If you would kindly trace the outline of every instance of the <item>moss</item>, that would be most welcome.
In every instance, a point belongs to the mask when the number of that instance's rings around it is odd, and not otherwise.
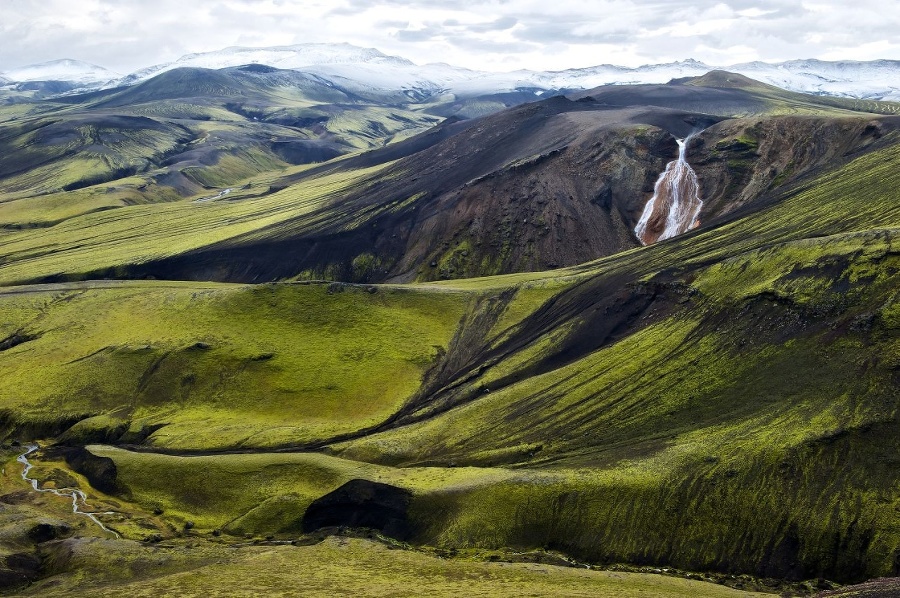
[[[382,267],[381,260],[371,253],[362,253],[355,257],[352,261],[351,265],[353,273],[353,280],[365,282],[375,278]]]
[[[417,541],[449,548],[547,547],[598,562],[625,561],[795,578],[826,576],[847,580],[894,573],[897,545],[897,365],[900,361],[897,300],[900,148],[886,144],[752,213],[717,227],[559,271],[377,289],[374,294],[349,284],[330,294],[326,285],[76,284],[0,291],[3,338],[20,330],[34,339],[6,349],[0,362],[0,398],[6,429],[55,431],[91,416],[70,432],[75,440],[133,434],[158,447],[188,451],[325,445],[331,455],[278,453],[185,457],[137,454],[110,448],[91,449],[112,458],[138,509],[161,508],[175,525],[193,521],[199,533],[224,528],[235,533],[292,534],[304,505],[353,477],[382,481],[412,490]],[[320,175],[264,199],[126,208],[66,220],[43,235],[20,230],[4,236],[1,275],[6,282],[50,275],[85,276],[97,268],[127,276],[127,264],[234,238],[277,239],[300,226],[315,230],[337,210],[331,200],[375,171]],[[458,328],[469,301],[519,287],[477,334]],[[464,241],[442,253],[442,267],[458,269],[483,260]],[[755,150],[752,133],[729,149],[741,163]],[[363,252],[358,263],[362,272],[377,262],[375,254]],[[497,239],[500,253],[515,241]]]
[[[5,353],[0,394],[1,408],[14,409],[20,422],[85,413],[116,412],[116,420],[92,420],[71,433],[77,435],[115,430],[119,420],[164,425],[149,440],[157,445],[190,447],[275,446],[310,441],[380,423],[414,393],[438,346],[446,346],[462,313],[463,301],[458,295],[386,290],[373,294],[353,287],[340,294],[329,294],[324,285],[216,286],[199,287],[174,283],[133,283],[59,292],[0,296],[4,321],[26,324],[37,310],[45,310],[33,329],[45,331],[30,352],[18,347]],[[90,326],[78,315],[94,313]]]
[[[791,178],[795,172],[796,166],[795,162],[792,160],[779,172],[772,181],[771,187],[775,188],[781,186],[783,183]]]
[[[324,205],[335,193],[354,185],[377,169],[352,173],[326,174],[309,181],[302,188],[292,187],[265,197],[234,202],[182,202],[157,205],[137,205],[70,218],[48,230],[20,231],[4,236],[0,252],[9,257],[0,267],[0,283],[31,281],[56,277],[67,279],[98,278],[114,274],[117,267],[124,267],[127,275],[129,265],[178,254],[238,236],[250,237],[256,230],[277,238],[279,231],[278,225],[313,212]]]
[[[607,572],[529,563],[494,563],[460,559],[445,559],[379,542],[356,538],[331,538],[309,546],[251,546],[235,549],[214,546],[178,544],[167,550],[136,546],[122,551],[115,557],[98,544],[72,547],[72,565],[89,567],[89,576],[60,575],[30,589],[25,595],[121,596],[187,595],[205,593],[251,596],[264,592],[274,596],[293,594],[299,591],[308,596],[333,596],[336,592],[351,595],[383,595],[408,594],[502,596],[517,593],[538,596],[594,596],[601,598],[646,596],[720,598],[762,596],[714,584],[665,576],[625,572]],[[157,574],[148,574],[151,569],[161,569]],[[128,576],[121,572],[123,568],[131,572]]]

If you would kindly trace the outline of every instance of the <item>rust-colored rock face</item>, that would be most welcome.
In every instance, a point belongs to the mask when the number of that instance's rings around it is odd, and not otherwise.
[[[679,152],[678,159],[668,163],[665,170],[658,179],[655,185],[653,197],[646,204],[641,217],[635,229],[635,233],[640,241],[645,245],[676,236],[698,226],[699,222],[698,216],[703,204],[699,196],[699,184],[696,174],[685,158],[686,147],[690,138],[678,140]]]

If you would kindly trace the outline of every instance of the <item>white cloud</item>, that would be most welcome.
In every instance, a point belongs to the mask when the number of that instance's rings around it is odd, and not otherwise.
[[[560,69],[610,63],[632,66],[691,58],[725,65],[750,59],[775,61],[796,58],[900,59],[900,12],[885,10],[883,0],[857,0],[849,7],[836,0],[724,0],[597,0],[590,2],[563,0],[448,0],[438,3],[426,0],[227,0],[223,2],[171,0],[78,0],[0,0],[0,70],[30,63],[65,57],[87,60],[124,72],[150,64],[171,61],[186,53],[214,50],[233,45],[263,46],[310,42],[346,42],[374,48],[419,62],[447,62],[473,68],[507,70],[518,68]]]
[[[769,14],[773,14],[777,12],[777,10],[764,10],[759,8],[753,7],[755,8],[746,9],[737,11],[736,14],[742,17],[751,18],[756,18],[764,16]]]
[[[824,60],[860,60],[860,61],[877,59],[884,56],[895,56],[900,55],[900,44],[890,42],[886,40],[880,40],[862,44],[854,48],[843,48],[837,51],[824,53],[821,57]]]

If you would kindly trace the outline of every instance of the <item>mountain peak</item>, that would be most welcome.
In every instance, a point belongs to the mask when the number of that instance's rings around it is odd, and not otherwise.
[[[675,64],[686,66],[694,66],[700,68],[710,68],[707,64],[692,58],[688,58],[680,61],[676,61]]]
[[[185,67],[219,69],[255,64],[279,69],[299,71],[331,81],[333,85],[357,94],[394,94],[395,98],[424,98],[447,93],[461,97],[508,92],[592,89],[601,85],[683,83],[715,70],[740,74],[769,85],[796,92],[870,99],[900,100],[900,61],[881,60],[864,62],[847,61],[831,62],[814,59],[794,60],[779,63],[751,62],[726,66],[711,66],[693,58],[662,64],[649,64],[632,68],[607,64],[556,71],[535,71],[491,72],[472,70],[442,63],[418,65],[404,58],[347,43],[303,43],[291,45],[262,47],[232,46],[216,51],[187,54],[174,61],[147,67],[121,77],[101,67],[77,60],[63,59],[0,72],[0,84],[6,86],[26,82],[61,81],[68,93],[133,85],[175,68]],[[696,80],[692,85],[735,85],[734,81],[718,77]]]
[[[79,60],[65,58],[35,64],[27,65],[2,72],[0,76],[8,80],[18,82],[53,81],[65,81],[82,84],[103,83],[120,77],[121,75],[98,65]]]
[[[233,46],[217,51],[190,54],[183,56],[171,64],[209,68],[222,68],[257,63],[284,69],[294,69],[325,64],[389,63],[410,65],[414,63],[399,57],[389,56],[373,48],[365,48],[345,43],[330,44],[326,43],[306,43],[284,46],[262,47],[253,47]]]
[[[770,87],[765,84],[741,74],[731,72],[724,70],[712,70],[701,76],[688,79],[681,82],[681,84],[702,87],[728,88],[741,89],[765,87]]]

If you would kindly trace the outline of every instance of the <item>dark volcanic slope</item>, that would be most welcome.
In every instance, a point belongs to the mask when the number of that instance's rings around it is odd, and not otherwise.
[[[644,85],[606,86],[589,91],[573,94],[573,98],[591,100],[605,106],[620,106],[647,105],[714,114],[728,115],[765,112],[767,104],[763,98],[749,94],[742,89],[716,88],[672,84],[668,85]]]
[[[365,282],[429,280],[540,270],[579,263],[640,245],[632,230],[661,170],[678,154],[675,139],[705,129],[688,150],[689,161],[696,166],[705,204],[701,222],[716,224],[738,209],[749,210],[778,198],[791,183],[876,147],[885,133],[897,127],[896,119],[821,107],[815,97],[787,93],[728,73],[669,85],[600,88],[574,100],[558,97],[513,108],[479,120],[441,129],[441,136],[421,136],[401,148],[378,150],[356,159],[354,164],[374,164],[407,156],[370,179],[367,184],[309,216],[139,268],[135,274],[170,278],[258,281],[292,278],[332,278]],[[725,120],[736,111],[758,116]],[[766,109],[793,113],[781,116],[765,115]],[[288,182],[302,185],[302,177]]]
[[[312,276],[374,281],[446,278],[548,268],[576,263],[638,245],[630,230],[659,173],[676,150],[674,138],[717,121],[715,117],[659,108],[608,109],[591,102],[576,102],[557,97],[505,111],[459,128],[459,132],[386,168],[359,190],[334,202],[318,214],[149,266],[146,272],[156,276],[248,281],[286,278],[305,272]],[[357,266],[362,258],[369,262],[364,270]]]

